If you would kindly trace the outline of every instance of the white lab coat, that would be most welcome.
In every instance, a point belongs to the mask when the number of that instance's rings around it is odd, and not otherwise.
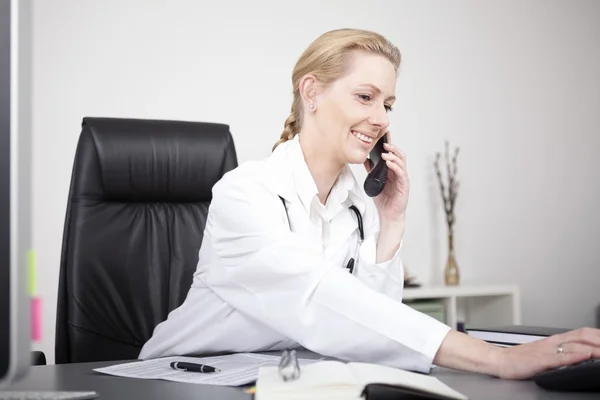
[[[403,265],[398,251],[391,260],[375,264],[376,245],[379,228],[378,215],[372,199],[367,196],[349,168],[345,168],[329,196],[327,208],[318,202],[315,184],[304,160],[297,135],[293,140],[283,143],[265,160],[246,162],[224,176],[214,187],[197,269],[186,300],[156,327],[152,337],[144,346],[139,357],[145,359],[177,355],[276,350],[301,346],[321,354],[347,360],[378,363],[418,371],[427,371],[449,327],[401,303],[403,288]],[[365,239],[360,247],[356,216],[349,208],[354,203],[363,217]],[[352,275],[346,268],[349,259],[358,253],[359,257]],[[289,217],[279,196],[285,199]]]

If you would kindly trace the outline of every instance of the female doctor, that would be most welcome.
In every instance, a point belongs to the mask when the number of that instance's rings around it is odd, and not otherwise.
[[[299,58],[292,75],[294,97],[291,112],[272,154],[264,160],[246,162],[224,176],[214,187],[197,269],[186,300],[159,325],[140,353],[140,359],[221,352],[256,352],[301,346],[321,354],[347,360],[378,363],[427,373],[432,364],[508,378],[525,378],[549,368],[576,363],[592,357],[600,357],[600,330],[585,328],[517,347],[501,348],[467,336],[403,304],[403,265],[399,255],[404,233],[410,186],[405,155],[394,144],[386,144],[383,157],[390,171],[382,194],[370,199],[347,165],[363,163],[369,171],[368,153],[382,135],[388,133],[388,112],[392,110],[400,57],[398,49],[378,33],[347,29],[328,32],[316,39]]]

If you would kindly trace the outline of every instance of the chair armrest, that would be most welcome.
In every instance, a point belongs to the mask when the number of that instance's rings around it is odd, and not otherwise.
[[[31,354],[31,365],[46,365],[46,359],[45,354],[41,351],[32,351]]]

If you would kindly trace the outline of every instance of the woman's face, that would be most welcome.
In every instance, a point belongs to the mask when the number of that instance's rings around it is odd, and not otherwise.
[[[315,124],[322,137],[331,148],[334,155],[341,163],[363,163],[378,139],[384,135],[389,125],[388,113],[391,109],[395,99],[396,73],[391,62],[382,56],[358,52],[352,57],[347,73],[322,91],[318,92],[316,100]]]

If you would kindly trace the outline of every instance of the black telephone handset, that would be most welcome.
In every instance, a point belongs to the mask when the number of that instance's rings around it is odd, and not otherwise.
[[[367,177],[364,183],[364,190],[369,197],[374,197],[380,194],[382,191],[386,182],[388,173],[388,168],[385,161],[381,156],[384,151],[384,145],[387,141],[387,134],[384,134],[377,142],[369,154],[369,157],[372,162],[372,168]]]

